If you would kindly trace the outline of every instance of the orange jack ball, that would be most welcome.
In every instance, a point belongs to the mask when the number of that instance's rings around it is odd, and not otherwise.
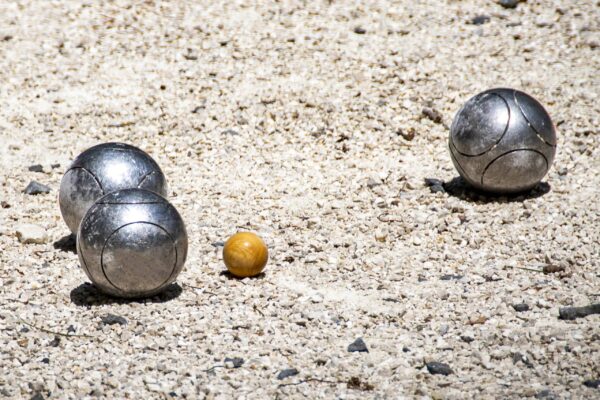
[[[223,260],[230,273],[238,277],[251,277],[260,274],[266,265],[268,258],[268,250],[262,239],[254,233],[246,232],[241,232],[235,234],[228,239],[223,248]]]

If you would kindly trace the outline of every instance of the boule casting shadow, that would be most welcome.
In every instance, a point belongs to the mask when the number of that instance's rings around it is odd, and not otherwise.
[[[159,292],[175,280],[182,269],[187,255],[188,240],[184,223],[179,213],[165,198],[153,192],[140,189],[125,189],[108,194],[102,197],[88,210],[79,227],[77,247],[80,264],[91,281],[102,291],[113,296],[133,298],[150,296]]]
[[[449,147],[452,160],[460,175],[475,188],[494,193],[517,193],[533,188],[546,174],[553,162],[556,150],[556,132],[550,117],[542,105],[532,97],[520,91],[512,89],[492,89],[483,92],[468,100],[455,117],[450,130]]]
[[[116,190],[131,188],[138,188],[150,190],[163,196],[167,195],[167,185],[165,177],[159,166],[148,154],[136,147],[127,144],[110,142],[94,146],[81,153],[73,162],[62,178],[59,195],[59,203],[62,216],[72,233],[76,233],[81,220],[91,205],[100,197]]]

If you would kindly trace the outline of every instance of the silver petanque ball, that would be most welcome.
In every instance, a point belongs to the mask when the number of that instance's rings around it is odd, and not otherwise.
[[[161,196],[151,191],[139,189],[124,189],[107,194],[96,201],[89,209],[82,220],[78,231],[77,250],[81,266],[91,281],[103,292],[117,297],[144,297],[158,293],[175,280],[182,269],[187,255],[188,240],[184,223],[176,208]]]
[[[59,195],[59,203],[62,216],[72,233],[76,233],[81,220],[91,205],[99,198],[113,191],[128,188],[140,188],[150,190],[165,196],[167,192],[167,186],[165,177],[157,163],[146,153],[138,148],[124,143],[104,143],[90,148],[80,154],[73,162],[62,178]]]
[[[454,118],[450,131],[449,147],[452,160],[460,175],[475,188],[489,192],[502,193],[513,193],[520,192],[533,188],[546,174],[554,160],[556,149],[556,132],[550,117],[542,105],[529,95],[518,90],[501,88],[484,91],[467,101]]]

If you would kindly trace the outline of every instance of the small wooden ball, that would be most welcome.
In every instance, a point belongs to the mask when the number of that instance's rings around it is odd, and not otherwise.
[[[238,277],[251,277],[260,274],[263,270],[268,260],[268,250],[262,239],[254,233],[246,232],[241,232],[235,234],[228,239],[223,248],[223,260],[230,273]]]

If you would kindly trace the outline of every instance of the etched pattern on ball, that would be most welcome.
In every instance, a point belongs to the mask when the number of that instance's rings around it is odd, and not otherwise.
[[[77,245],[80,262],[89,279],[103,292],[119,297],[139,297],[148,296],[159,292],[175,280],[182,269],[187,255],[187,235],[183,221],[175,208],[166,200],[156,193],[141,189],[125,189],[108,194],[99,199],[88,211],[84,217],[79,228]]]
[[[167,191],[167,186],[165,177],[157,163],[146,153],[136,147],[122,143],[105,143],[90,148],[76,157],[62,179],[59,194],[59,203],[61,212],[66,223],[70,230],[75,233],[85,213],[96,200],[104,195],[113,191],[129,188],[140,188],[150,190],[166,197]]]
[[[451,158],[459,174],[474,187],[486,191],[500,193],[512,193],[524,191],[532,188],[545,176],[554,159],[556,148],[556,135],[554,126],[548,114],[541,104],[525,93],[512,89],[492,89],[481,93],[468,100],[455,117],[451,127],[449,138],[449,147]]]

